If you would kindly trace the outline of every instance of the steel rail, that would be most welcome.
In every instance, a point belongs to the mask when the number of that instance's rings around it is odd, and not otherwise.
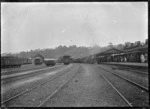
[[[12,72],[20,72],[29,70],[33,70],[45,68],[47,67],[43,67],[39,68],[37,67],[33,68],[35,67],[31,68],[23,69],[19,68],[15,68],[3,70],[1,72],[2,74]]]
[[[68,72],[70,71],[68,70],[72,69],[70,68],[66,70],[68,71],[67,72],[64,72],[59,75],[53,77],[47,81],[44,82],[33,87],[29,89],[27,89],[27,90],[20,93],[12,97],[8,98],[8,99],[1,102],[1,105],[6,103],[7,102],[8,102],[20,96],[33,90],[34,89],[35,89],[53,80],[59,77]]]
[[[147,75],[149,74],[144,71],[138,70],[133,70],[129,67],[125,67],[124,65],[123,69],[118,69],[120,70],[124,70],[125,69],[129,71],[130,72],[134,71],[132,72],[136,73],[139,73]],[[110,68],[117,67],[115,65],[108,65],[112,67]],[[105,64],[105,66],[106,66],[106,65]],[[129,69],[128,70],[128,68],[129,68]]]
[[[65,82],[59,87],[49,96],[42,102],[36,107],[42,107],[42,105],[43,105],[52,97],[57,93],[61,90],[59,89],[62,89],[68,82],[72,80],[72,78],[76,76],[77,72]]]
[[[61,66],[62,65],[57,65],[59,66],[55,66],[50,68],[45,67],[47,68],[37,69],[33,70],[25,71],[21,73],[18,73],[9,75],[5,76],[7,75],[1,77],[1,80],[12,78],[18,77],[21,76],[33,74],[39,71],[43,71],[53,69]],[[26,72],[26,73],[25,74],[25,72]]]
[[[125,80],[130,83],[131,83],[136,86],[137,86],[142,89],[149,93],[149,89],[148,88],[141,85],[135,82],[124,77],[112,72],[111,70],[111,72],[103,68],[99,67],[100,68],[110,73],[114,74],[114,75],[119,77]]]
[[[111,83],[103,74],[99,73],[109,84],[109,85],[113,86],[112,87],[120,96],[130,107],[133,107],[131,103],[118,91]]]
[[[23,69],[19,68],[13,68],[9,69],[8,67],[8,69],[4,69],[3,71],[3,68],[1,72],[3,75],[3,73],[16,72],[21,72],[26,71],[40,69],[48,67],[46,66],[44,67],[39,68],[41,67],[39,67],[27,68],[28,69],[22,68]],[[56,64],[56,66],[61,65],[63,64]],[[31,63],[30,65],[32,65]]]
[[[133,72],[131,71],[138,73],[147,75],[149,74],[144,71],[142,72],[143,71],[134,70],[126,69],[131,72]]]

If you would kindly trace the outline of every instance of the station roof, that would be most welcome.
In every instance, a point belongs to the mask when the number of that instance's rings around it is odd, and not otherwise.
[[[111,48],[103,52],[101,52],[97,54],[95,55],[97,56],[99,56],[102,55],[100,56],[104,55],[108,55],[115,54],[124,53],[124,51],[117,49],[113,47],[114,48]]]
[[[148,45],[145,45],[145,46],[133,48],[131,49],[125,50],[126,54],[128,51],[129,53],[132,52],[148,52]]]

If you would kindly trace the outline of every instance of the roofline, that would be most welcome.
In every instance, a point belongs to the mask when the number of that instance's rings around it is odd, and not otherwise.
[[[114,49],[123,53],[124,52],[126,52],[124,50],[120,50],[114,47],[113,47],[111,48],[110,48],[102,52],[95,54],[96,55],[104,54],[106,52],[112,49]],[[110,54],[112,53],[108,53],[106,54]]]

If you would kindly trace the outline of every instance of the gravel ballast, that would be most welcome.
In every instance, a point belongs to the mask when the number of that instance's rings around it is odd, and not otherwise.
[[[148,88],[149,84],[148,86],[148,75],[139,73],[137,72],[133,72],[123,69],[125,70],[120,70],[116,67],[112,67],[104,65],[100,65],[100,67],[110,71],[111,72],[115,73],[130,80],[139,84],[143,86]]]
[[[106,71],[101,69],[102,68],[97,67],[99,70],[99,72],[103,74],[118,90],[133,106],[141,107],[145,106],[143,107],[147,106],[145,107],[149,106],[149,94],[145,91],[134,85],[128,82],[127,81],[120,78],[112,74],[111,71],[109,72]],[[103,66],[101,66],[102,67],[103,69]]]
[[[128,105],[118,94],[106,81],[102,78],[92,66],[88,65],[81,65],[81,68],[77,75],[71,81],[53,98],[48,101],[44,106],[47,107],[101,107],[105,106],[108,107],[115,106],[113,107],[122,106],[128,106]]]
[[[1,90],[4,90],[3,87],[5,87],[5,90],[6,91],[1,91],[1,101],[3,101],[17,94],[19,94],[19,93],[29,89],[35,86],[56,76],[60,75],[64,72],[68,72],[71,68],[73,66],[63,66],[65,67],[60,67],[58,70],[58,68],[56,69],[45,71],[45,73],[42,72],[41,75],[37,75],[36,72],[34,75],[30,76],[26,77],[28,78],[20,79],[21,80],[14,82],[16,81],[13,81],[8,84],[4,86],[1,86]],[[54,73],[56,72],[56,74],[51,75],[51,73],[55,72]],[[40,78],[39,80],[37,79],[37,80],[34,78]],[[28,80],[32,80],[31,79],[34,81],[30,81],[28,82]],[[23,81],[27,81],[27,82],[25,82]],[[21,85],[19,85],[17,84],[21,84]],[[24,83],[22,84],[20,83]],[[47,75],[48,74],[50,75]]]

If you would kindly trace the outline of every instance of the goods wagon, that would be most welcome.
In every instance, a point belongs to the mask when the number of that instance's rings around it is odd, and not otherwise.
[[[10,68],[17,67],[21,67],[21,66],[23,63],[23,59],[18,57],[10,56],[2,56],[1,59],[1,68]]]
[[[48,66],[54,66],[56,63],[56,59],[44,59],[44,63]]]
[[[34,61],[34,64],[36,65],[40,65],[44,62],[43,61],[41,58],[37,57],[36,57]]]
[[[66,66],[67,65],[70,63],[70,56],[66,55],[64,56],[63,57],[63,62]]]

